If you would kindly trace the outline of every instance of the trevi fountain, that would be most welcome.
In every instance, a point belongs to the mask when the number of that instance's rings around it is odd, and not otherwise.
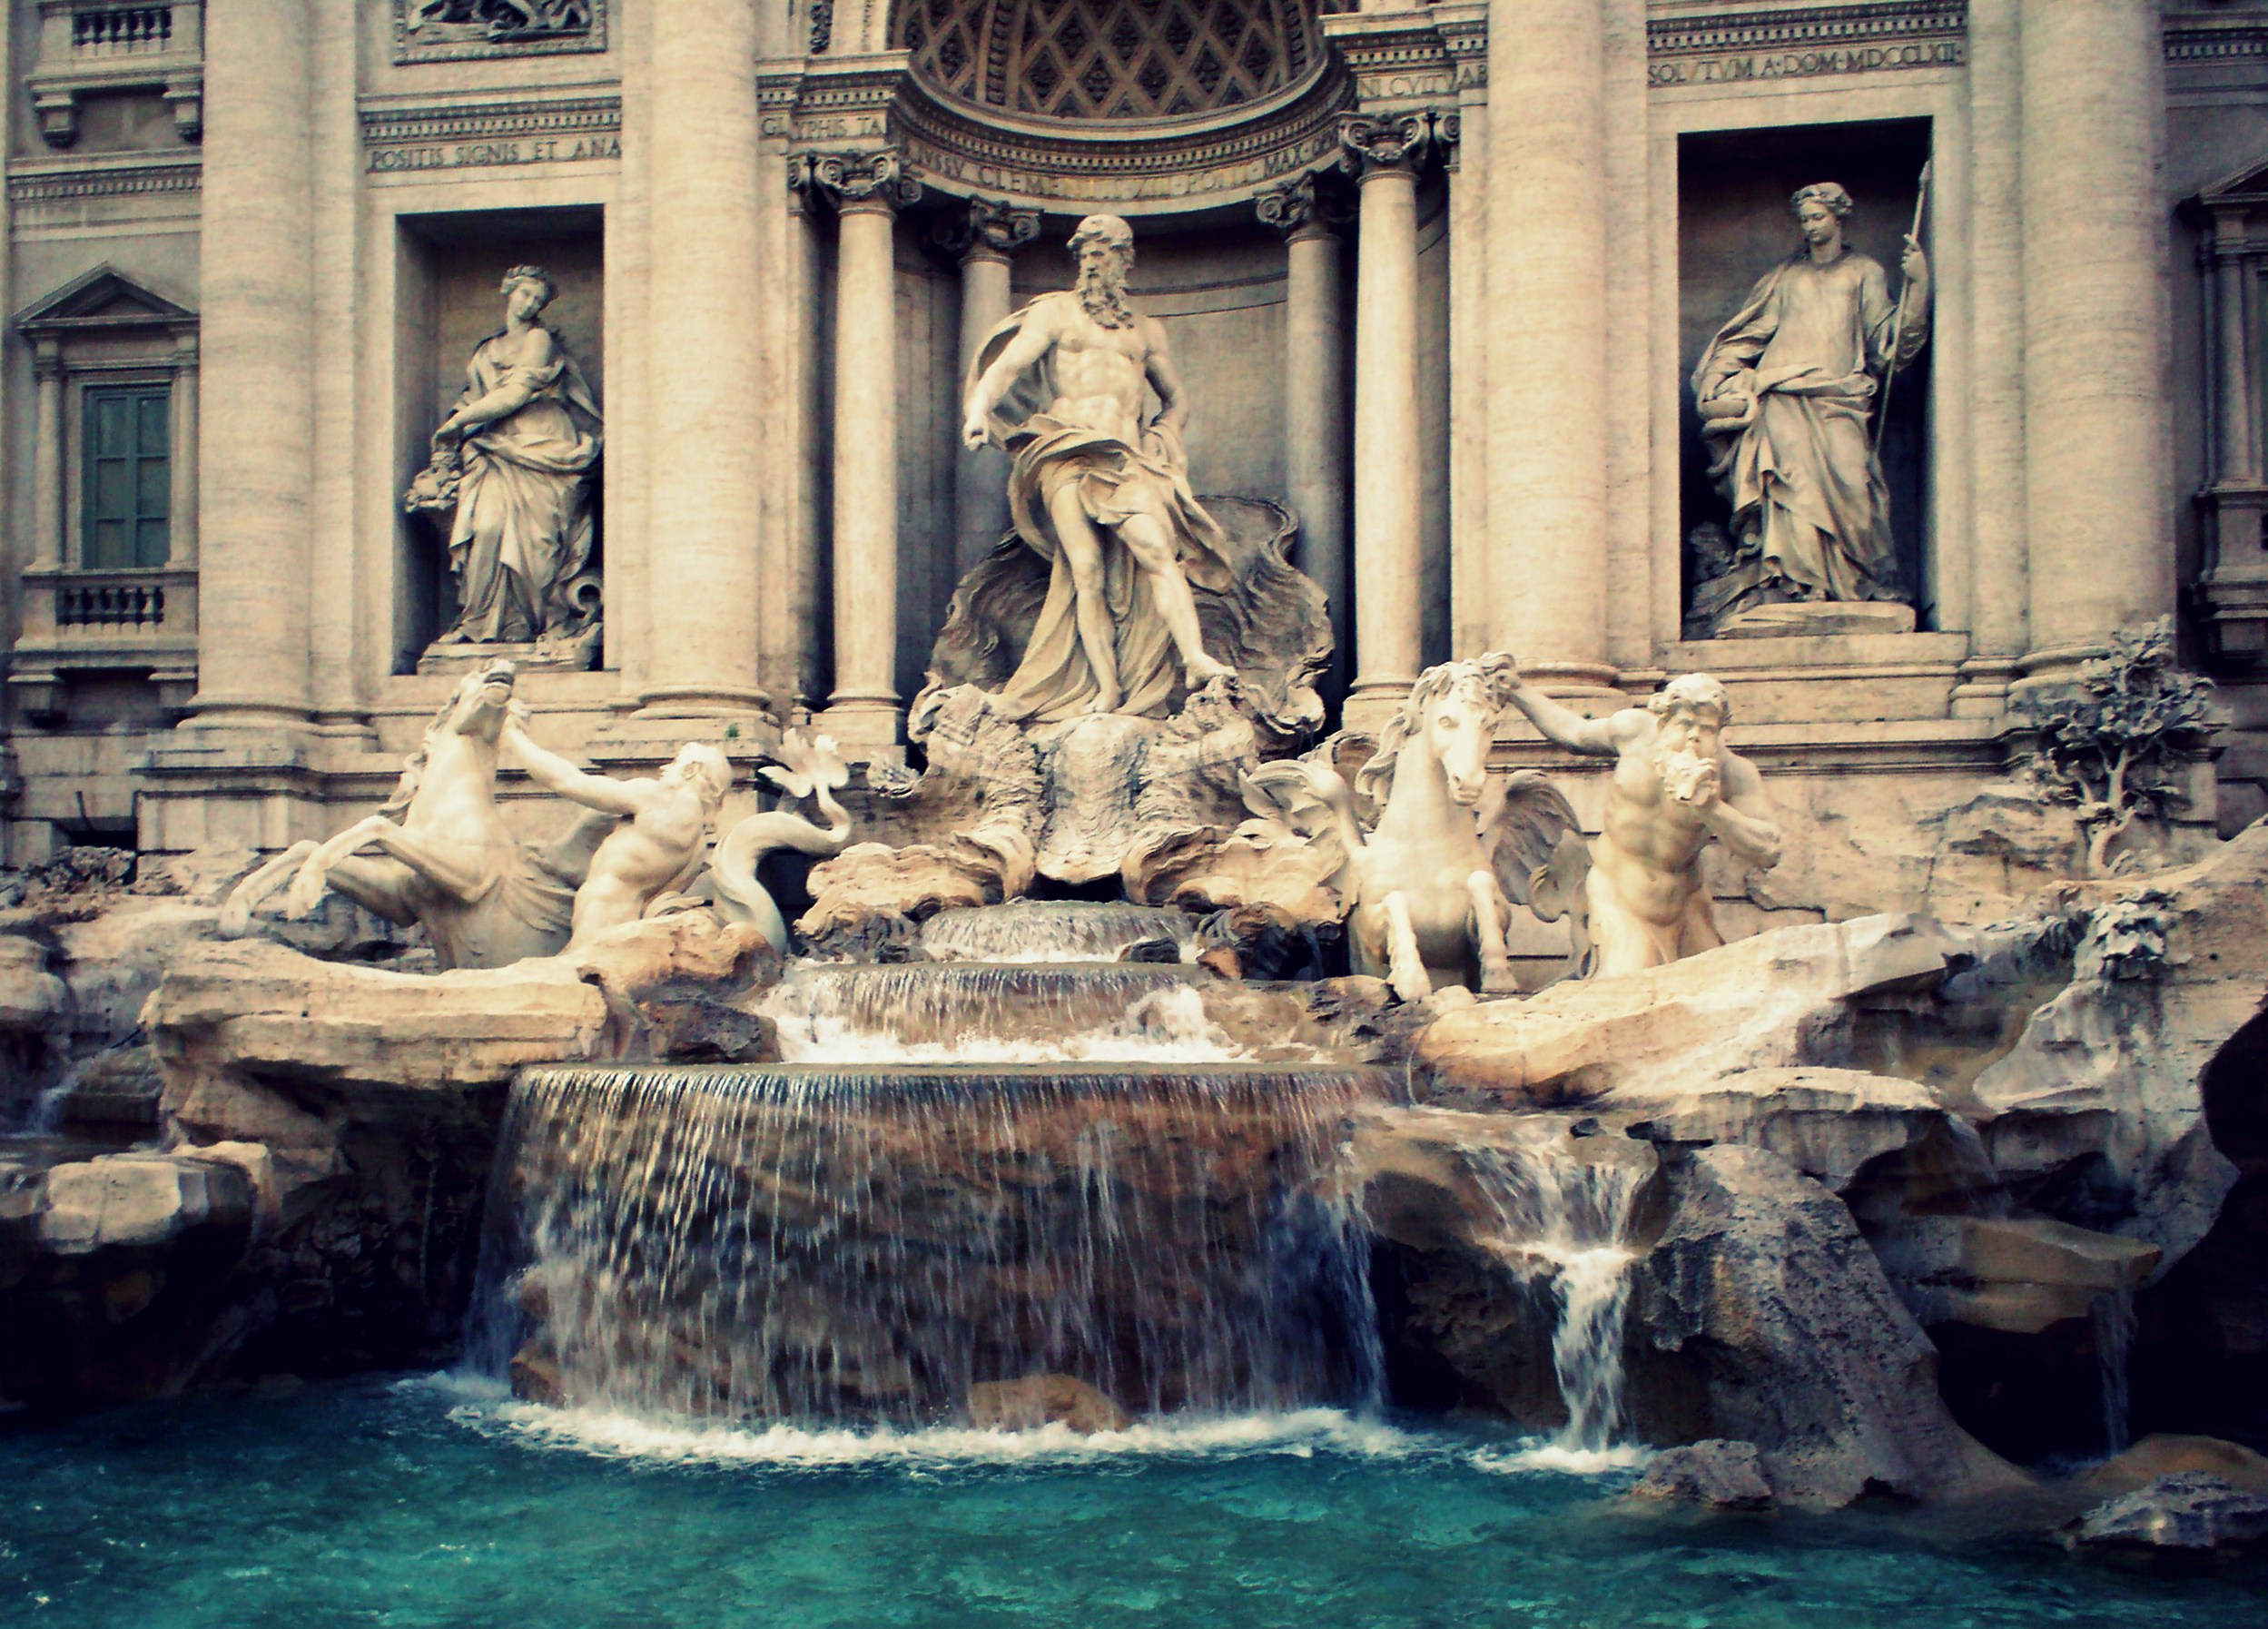
[[[817,1624],[2256,1625],[2268,1605],[2268,514],[2259,334],[2268,245],[2268,6],[2224,0],[18,0],[0,14],[5,125],[5,706],[0,746],[0,1622],[65,1624]]]

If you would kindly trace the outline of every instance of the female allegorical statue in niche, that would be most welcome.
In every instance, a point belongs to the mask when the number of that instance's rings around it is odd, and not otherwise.
[[[1893,301],[1881,263],[1844,245],[1844,222],[1854,204],[1840,185],[1826,183],[1802,188],[1791,200],[1804,241],[1795,254],[1766,274],[1704,350],[1691,380],[1713,461],[1710,473],[1731,505],[1735,565],[1706,587],[1706,611],[1720,618],[1755,605],[1799,601],[1905,601],[1888,519],[1886,482],[1869,425],[1882,380],[1917,356],[1928,339],[1930,291],[1928,263],[1914,237],[1906,238],[1904,301]]]
[[[459,618],[437,644],[577,644],[595,650],[600,608],[599,578],[590,569],[595,541],[589,484],[601,450],[601,415],[590,389],[557,331],[539,320],[557,291],[552,277],[538,266],[517,266],[502,279],[507,326],[477,347],[468,366],[468,389],[433,436],[433,460],[405,495],[408,508],[449,515],[449,556],[459,595]]]

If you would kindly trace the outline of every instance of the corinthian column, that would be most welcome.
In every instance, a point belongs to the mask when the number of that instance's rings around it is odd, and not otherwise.
[[[211,8],[205,28],[205,120],[201,264],[202,389],[216,410],[203,416],[199,487],[202,500],[198,690],[192,705],[195,726],[290,726],[307,720],[310,695],[310,519],[316,365],[311,238],[302,227],[312,212],[310,20],[305,0],[242,0]]]
[[[1035,238],[1040,226],[1038,212],[1013,209],[1002,200],[970,200],[959,254],[961,272],[960,347],[961,377],[965,379],[984,337],[1011,313],[1011,262],[1014,252]],[[1011,462],[1001,449],[989,447],[960,449],[956,471],[955,498],[956,533],[955,579],[974,567],[1010,528],[1007,485]]]
[[[1314,176],[1308,174],[1261,196],[1255,206],[1262,222],[1286,234],[1287,292],[1285,329],[1286,496],[1300,527],[1297,564],[1328,596],[1334,642],[1332,677],[1343,676],[1351,635],[1346,555],[1347,420],[1343,385],[1345,350],[1340,242],[1325,219]]]
[[[833,452],[834,687],[821,725],[843,745],[874,755],[897,746],[904,720],[895,680],[899,551],[892,229],[897,208],[919,197],[919,185],[904,177],[895,151],[823,156],[812,166],[813,184],[836,201],[839,217],[836,275]]]
[[[2159,6],[2146,0],[2025,0],[2021,12],[2026,449],[2030,558],[2030,673],[2064,669],[2100,647],[2109,632],[2168,612],[2174,600],[2166,408],[2160,353],[2160,252],[2164,213],[2154,175],[2164,121]]]
[[[649,565],[652,628],[643,702],[660,714],[733,712],[763,707],[767,698],[757,684],[759,445],[765,423],[757,308],[770,291],[761,286],[758,112],[754,75],[755,8],[748,0],[672,0],[653,8],[649,148],[651,245],[648,387],[651,400]]]
[[[1489,38],[1488,305],[1493,319],[1487,370],[1490,564],[1494,645],[1515,652],[1523,669],[1557,690],[1609,684],[1604,614],[1607,569],[1606,245],[1604,30],[1602,0],[1491,0]]]
[[[1349,729],[1379,728],[1405,697],[1416,676],[1420,658],[1422,486],[1418,391],[1416,165],[1428,139],[1422,116],[1390,119],[1354,116],[1342,123],[1341,140],[1360,187],[1356,350],[1354,626],[1356,676],[1343,711]]]

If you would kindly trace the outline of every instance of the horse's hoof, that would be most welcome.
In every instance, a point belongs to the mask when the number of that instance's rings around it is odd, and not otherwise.
[[[1424,1002],[1433,994],[1433,988],[1429,976],[1421,971],[1415,973],[1392,974],[1389,979],[1390,985],[1397,998],[1404,1002],[1413,1004]]]

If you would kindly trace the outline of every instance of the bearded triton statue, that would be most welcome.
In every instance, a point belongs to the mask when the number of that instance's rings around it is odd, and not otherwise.
[[[1583,716],[1528,686],[1514,668],[1506,674],[1507,697],[1552,742],[1569,750],[1618,760],[1608,784],[1602,832],[1593,841],[1587,884],[1588,927],[1601,976],[1664,964],[1722,944],[1701,869],[1701,850],[1713,839],[1746,865],[1767,870],[1780,861],[1782,839],[1756,766],[1721,743],[1731,706],[1722,685],[1705,674],[1688,674],[1672,680],[1644,706],[1622,709],[1600,719]]]
[[[1076,290],[1041,295],[998,326],[979,348],[966,391],[963,440],[971,449],[995,443],[1014,454],[1009,493],[1017,534],[1051,567],[1047,597],[1017,668],[995,700],[1005,715],[1047,724],[1082,713],[1149,715],[1162,710],[1179,678],[1191,692],[1234,671],[1206,650],[1190,583],[1225,593],[1233,582],[1228,545],[1221,527],[1189,489],[1182,436],[1188,404],[1161,324],[1133,311],[1125,291],[1134,255],[1130,228],[1113,215],[1085,219],[1069,242],[1080,264]],[[1155,388],[1161,410],[1145,424],[1141,416],[1147,390]]]

